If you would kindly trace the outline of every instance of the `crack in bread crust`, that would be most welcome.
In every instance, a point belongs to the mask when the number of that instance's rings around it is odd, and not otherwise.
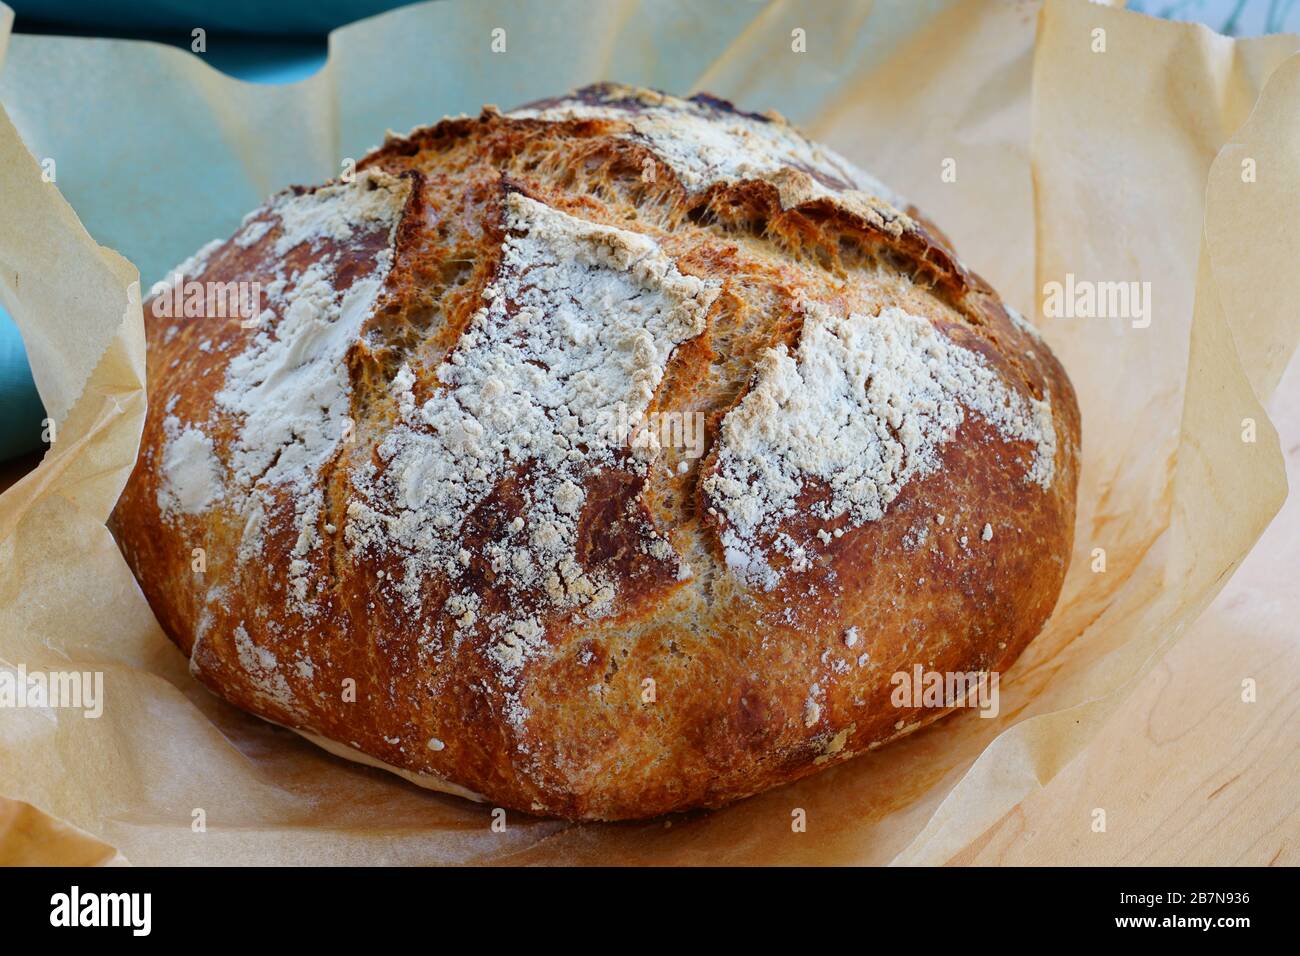
[[[776,117],[742,112],[722,101],[604,85],[504,115],[493,108],[393,137],[358,164],[358,183],[289,191],[249,217],[233,239],[203,249],[197,279],[282,283],[268,329],[311,328],[322,343],[341,330],[325,288],[307,305],[298,287],[314,267],[335,270],[338,288],[383,279],[342,356],[350,432],[299,486],[267,484],[263,509],[231,484],[253,409],[235,415],[214,399],[271,340],[220,319],[148,320],[151,407],[139,458],[112,527],[165,631],[194,658],[197,677],[238,706],[413,774],[432,775],[510,808],[574,818],[614,820],[724,803],[807,774],[922,725],[939,714],[890,705],[890,675],[919,663],[932,670],[1005,669],[1044,624],[1059,591],[1072,539],[1080,419],[1068,378],[1044,342],[958,259],[947,239],[908,203]],[[769,568],[754,579],[726,560],[737,528]],[[845,462],[804,429],[842,429]],[[873,454],[881,461],[855,476],[887,491],[836,484]],[[403,203],[358,212],[400,181]],[[596,415],[624,410],[610,442]],[[189,569],[194,547],[209,555],[202,575]],[[260,469],[274,478],[290,460],[280,455]]]

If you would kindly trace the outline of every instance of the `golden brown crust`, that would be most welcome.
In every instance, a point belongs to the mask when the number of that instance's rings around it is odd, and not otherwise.
[[[360,163],[360,172],[401,201],[397,219],[277,252],[284,230],[270,210],[209,255],[198,280],[272,283],[329,258],[339,290],[380,275],[385,254],[392,257],[375,307],[345,351],[351,435],[329,447],[310,487],[320,491],[319,510],[305,509],[303,488],[268,480],[279,464],[238,484],[246,420],[222,394],[234,363],[265,331],[205,314],[197,320],[148,318],[150,410],[138,464],[112,519],[117,538],[160,622],[208,687],[250,712],[357,749],[391,766],[444,779],[510,808],[578,819],[622,819],[721,804],[800,777],[927,723],[945,711],[892,706],[890,676],[919,664],[931,672],[1004,671],[1040,630],[1058,596],[1072,542],[1080,421],[1070,381],[1048,348],[963,266],[939,230],[885,198],[849,188],[854,173],[795,144],[786,165],[711,181],[620,117],[647,108],[774,124],[774,137],[798,137],[778,121],[739,113],[709,97],[692,106],[643,91],[602,87],[513,116],[491,110],[392,138]],[[702,452],[666,446],[646,468],[624,453],[585,471],[572,555],[585,580],[609,586],[612,600],[551,601],[544,588],[512,584],[490,554],[516,523],[533,522],[539,471],[523,461],[496,475],[459,530],[465,558],[453,573],[433,563],[416,582],[408,550],[358,546],[349,533],[398,459],[382,444],[414,420],[404,415],[452,389],[443,364],[492,318],[483,293],[510,276],[502,249],[519,229],[511,195],[600,228],[597,244],[652,238],[682,290],[668,297],[701,331],[673,337],[647,410],[703,416]],[[811,478],[774,532],[815,550],[813,561],[786,565],[766,589],[733,573],[725,554],[734,523],[718,495],[723,423],[756,389],[769,348],[794,355],[811,314],[923,316],[951,344],[979,356],[1016,403],[1049,405],[1055,441],[1048,482],[1026,481],[1036,449],[968,410],[929,466],[905,481],[875,520],[815,510],[828,490]],[[225,491],[196,512],[173,506],[165,460],[182,427],[207,436]],[[500,627],[525,607],[544,632],[513,672],[502,664]],[[250,494],[261,502],[255,554],[249,553]],[[500,307],[507,322],[524,306],[513,299]]]

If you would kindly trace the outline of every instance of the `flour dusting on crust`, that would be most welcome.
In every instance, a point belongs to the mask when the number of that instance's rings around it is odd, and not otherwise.
[[[252,680],[258,693],[277,706],[288,709],[292,708],[294,701],[292,692],[275,656],[271,651],[256,644],[241,623],[235,627],[233,634],[236,651],[240,665]]]
[[[488,622],[494,637],[490,652],[505,674],[517,672],[545,635],[536,613],[563,608],[599,617],[616,597],[616,584],[582,567],[575,552],[587,481],[607,469],[643,474],[655,450],[625,449],[612,423],[623,417],[635,424],[644,416],[676,345],[701,333],[718,285],[682,273],[650,237],[581,220],[514,192],[507,197],[507,238],[498,278],[485,292],[486,301],[436,375],[441,387],[421,405],[412,393],[414,373],[403,367],[392,383],[401,421],[377,449],[378,464],[368,462],[351,476],[358,497],[349,504],[345,539],[357,551],[404,556],[404,572],[394,584],[412,613],[420,611],[424,581],[444,575],[455,581],[471,562],[462,544],[466,519],[504,480],[519,476],[523,512],[480,547],[499,588],[508,591],[519,610]],[[477,604],[455,595],[447,607],[465,628],[477,623]],[[677,574],[677,557],[670,547],[655,552]]]
[[[279,324],[258,334],[244,352],[231,360],[223,390],[216,397],[220,409],[243,417],[231,462],[237,484],[248,487],[260,482],[289,484],[309,491],[320,468],[338,445],[340,430],[349,413],[350,384],[344,358],[372,311],[392,258],[391,248],[379,252],[373,268],[340,293],[337,270],[341,260],[339,251],[316,258],[306,270],[288,277],[278,273],[271,299],[282,308]],[[360,227],[394,229],[410,187],[404,180],[379,175],[297,196],[282,197],[272,208],[284,227],[273,248],[279,257],[304,242],[316,247],[327,238],[344,245]]]
[[[178,416],[170,415],[163,421],[165,440],[160,467],[160,479],[157,496],[159,510],[165,517],[173,517],[178,514],[197,514],[205,511],[224,497],[220,463],[216,458],[212,439],[194,426],[182,426]]]
[[[314,613],[309,555],[322,544],[318,526],[324,501],[318,474],[337,448],[349,418],[351,388],[345,358],[373,310],[392,261],[395,230],[411,188],[409,180],[378,172],[364,172],[355,180],[301,193],[283,192],[246,221],[235,244],[250,249],[277,227],[280,231],[269,251],[278,260],[305,244],[317,255],[304,270],[292,270],[277,260],[274,279],[266,289],[271,308],[265,309],[263,327],[228,365],[211,420],[182,427],[176,416],[167,417],[158,501],[163,515],[198,514],[229,495],[240,500],[244,532],[239,551],[241,562],[258,558],[276,488],[294,489],[292,521],[298,533],[286,571],[293,605],[307,617]],[[356,242],[380,232],[388,242],[342,291],[339,269],[357,267]],[[233,416],[239,423],[225,463],[218,462],[210,433],[220,415]],[[195,275],[200,265],[182,266]]]
[[[546,120],[577,119],[617,120],[630,124],[634,132],[628,137],[646,142],[692,192],[720,182],[779,179],[785,171],[796,170],[809,174],[813,191],[831,198],[845,191],[858,191],[889,203],[897,210],[907,209],[908,203],[884,184],[828,147],[812,142],[780,118],[751,116],[709,99],[682,99],[652,91],[608,85],[598,88],[603,95],[599,100],[572,98],[512,111],[510,117]]]
[[[727,566],[746,584],[771,589],[782,579],[771,558],[782,553],[783,563],[796,571],[807,568],[818,539],[798,543],[777,529],[805,509],[814,517],[831,523],[846,517],[850,528],[878,519],[908,481],[930,474],[939,467],[939,446],[951,440],[968,410],[994,426],[1004,440],[1031,442],[1035,451],[1025,479],[1047,490],[1053,481],[1056,441],[1049,400],[1023,399],[976,353],[953,344],[926,319],[890,306],[877,316],[837,316],[818,303],[805,303],[806,319],[795,355],[783,347],[768,350],[760,360],[753,387],[722,423],[716,471],[705,480],[704,491],[719,520]],[[825,488],[808,506],[800,503],[802,493],[817,490],[809,484]]]

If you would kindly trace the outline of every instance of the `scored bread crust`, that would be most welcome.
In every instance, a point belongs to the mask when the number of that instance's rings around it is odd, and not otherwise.
[[[149,406],[138,462],[112,518],[112,530],[161,624],[207,687],[246,710],[446,789],[525,811],[574,819],[624,819],[719,805],[804,776],[916,729],[947,709],[892,703],[894,673],[1005,671],[1043,626],[1059,594],[1072,542],[1081,420],[1067,374],[1037,334],[959,261],[948,240],[902,199],[775,117],[747,114],[707,95],[685,100],[608,83],[503,115],[494,108],[393,137],[362,160],[354,180],[282,193],[177,270],[184,278],[147,302]],[[249,322],[221,316],[210,297],[180,316],[157,316],[160,299],[183,308],[187,283],[259,283],[270,303]]]

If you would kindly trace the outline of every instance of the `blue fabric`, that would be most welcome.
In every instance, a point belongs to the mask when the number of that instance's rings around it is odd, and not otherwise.
[[[412,0],[326,0],[266,2],[259,0],[222,0],[221,4],[206,0],[134,0],[130,3],[105,3],[101,0],[6,0],[16,13],[16,31],[54,32],[102,36],[185,33],[187,47],[189,31],[200,26],[208,31],[263,36],[323,36],[334,28],[407,4]]]
[[[0,461],[41,448],[42,423],[45,413],[33,380],[22,340],[16,326],[8,315],[0,308]]]
[[[324,38],[306,39],[240,39],[220,37],[209,40],[203,59],[210,65],[227,74],[249,82],[272,84],[285,84],[300,81],[323,67],[327,54],[327,46]]]

